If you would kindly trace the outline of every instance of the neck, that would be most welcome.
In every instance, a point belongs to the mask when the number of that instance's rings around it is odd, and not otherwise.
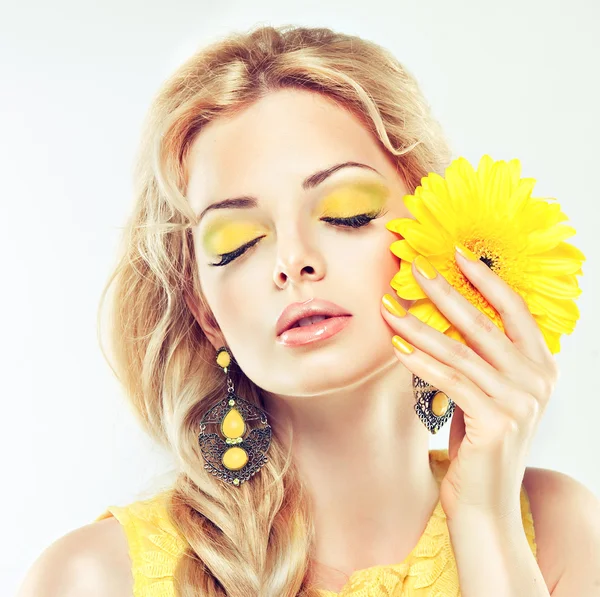
[[[398,364],[396,357],[393,362],[386,365],[358,387],[326,395],[295,397],[266,397],[265,406],[273,421],[274,432],[287,449],[291,443],[295,463],[310,494],[315,531],[314,560],[321,566],[338,570],[347,575],[353,571],[377,565],[384,565],[402,562],[416,544],[439,499],[439,487],[429,463],[429,433],[415,414],[412,387],[412,373]],[[290,427],[294,435],[289,439]]]

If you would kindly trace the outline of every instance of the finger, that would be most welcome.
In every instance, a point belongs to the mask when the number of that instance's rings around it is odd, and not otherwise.
[[[447,320],[452,323],[465,339],[468,345],[496,369],[503,372],[519,366],[519,356],[511,341],[494,323],[488,316],[477,308],[450,284],[446,280],[426,259],[419,256],[412,263],[414,275],[423,290]]]
[[[469,379],[485,393],[490,396],[496,396],[510,394],[517,388],[516,383],[500,372],[468,346],[444,334],[428,325],[412,314],[405,311],[391,295],[386,294],[382,299],[382,314],[394,331],[403,338],[438,361],[458,371]],[[528,379],[524,365],[518,362],[512,371],[517,373],[521,372],[524,379]],[[405,312],[403,316],[394,315],[387,309],[392,309],[396,313]],[[505,363],[505,368],[509,368],[509,364]]]
[[[395,353],[399,359],[411,372],[420,377],[436,388],[446,393],[464,412],[468,416],[483,421],[492,421],[501,411],[495,405],[493,400],[464,375],[458,371],[438,361],[418,348],[414,346],[396,334],[392,340]]]
[[[452,460],[456,457],[459,448],[465,435],[465,428],[464,413],[460,407],[456,404],[452,417],[449,436],[449,444],[448,451],[449,459]]]
[[[545,394],[540,389],[540,385],[544,386],[540,376],[528,370],[520,379],[513,374],[513,378],[509,378],[501,374],[466,345],[446,336],[407,312],[389,295],[383,295],[382,304],[382,314],[393,330],[413,347],[417,348],[437,361],[457,371],[465,376],[491,399],[500,410],[521,424],[537,418],[539,411],[532,402],[536,402],[535,396]],[[388,311],[388,308],[405,315],[394,315]],[[530,367],[538,365],[527,364]]]
[[[505,334],[522,353],[535,362],[545,365],[554,359],[535,319],[522,296],[483,262],[479,259],[471,260],[463,256],[460,252],[456,251],[456,260],[461,270],[488,302],[495,308],[503,322]]]
[[[470,347],[496,369],[505,374],[517,373],[520,377],[527,372],[523,369],[523,354],[507,335],[484,313],[477,308],[441,276],[426,259],[419,256],[413,263],[413,268],[420,285],[439,310],[459,331]],[[480,278],[486,277],[484,272],[480,272]],[[481,268],[489,268],[480,262]],[[538,328],[537,333],[542,336]],[[427,277],[422,272],[426,273]]]

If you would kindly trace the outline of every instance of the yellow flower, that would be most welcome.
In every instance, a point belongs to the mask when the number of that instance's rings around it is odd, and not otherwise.
[[[518,159],[494,161],[489,155],[483,155],[476,172],[465,158],[459,157],[446,168],[445,178],[436,173],[430,173],[422,179],[414,194],[404,196],[404,203],[415,218],[398,218],[385,223],[387,228],[403,237],[390,245],[390,250],[401,259],[400,268],[390,283],[399,297],[415,301],[409,311],[428,325],[465,344],[465,339],[422,290],[412,274],[411,263],[418,254],[424,255],[452,286],[504,331],[502,320],[494,308],[462,273],[454,257],[454,245],[457,241],[469,248],[516,292],[524,299],[537,323],[551,352],[560,352],[560,334],[571,334],[579,317],[579,310],[574,301],[581,293],[576,276],[583,274],[581,267],[585,257],[581,251],[563,240],[577,233],[573,227],[559,223],[568,219],[557,203],[552,204],[545,198],[530,197],[536,179],[520,177],[521,167]]]

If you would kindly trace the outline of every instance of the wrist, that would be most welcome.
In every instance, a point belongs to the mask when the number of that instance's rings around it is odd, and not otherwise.
[[[529,544],[521,519],[517,520],[513,515],[499,518],[481,512],[472,510],[458,514],[448,524],[451,543],[458,569],[461,593],[465,597],[492,595],[499,597],[511,597],[524,595],[549,597],[544,581]]]
[[[447,517],[448,528],[451,533],[454,531],[457,535],[463,531],[468,533],[475,532],[479,529],[492,530],[504,534],[511,534],[515,533],[520,534],[524,532],[521,514],[520,503],[512,508],[507,508],[500,513],[475,507],[461,507],[454,512],[451,518]]]

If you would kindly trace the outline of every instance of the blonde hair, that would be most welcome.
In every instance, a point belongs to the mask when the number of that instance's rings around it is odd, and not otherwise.
[[[190,546],[174,572],[177,594],[184,597],[315,596],[319,594],[311,584],[310,559],[314,536],[310,500],[292,460],[274,433],[266,464],[249,481],[236,488],[206,471],[198,440],[199,422],[205,412],[225,396],[224,371],[215,363],[215,351],[184,299],[187,292],[207,314],[210,322],[219,329],[203,295],[194,258],[191,230],[197,218],[186,200],[186,160],[191,143],[207,122],[243,109],[272,90],[291,88],[321,93],[353,112],[379,141],[412,193],[428,172],[443,173],[451,158],[447,143],[416,82],[390,52],[372,42],[326,28],[260,26],[247,32],[237,32],[196,52],[162,85],[148,113],[136,162],[134,183],[135,203],[123,235],[119,261],[102,294],[100,309],[112,287],[110,334],[113,370],[124,386],[128,399],[145,430],[158,442],[172,451],[177,463],[177,475],[169,505],[169,517]],[[236,368],[231,373],[238,395],[264,409],[261,390]]]

